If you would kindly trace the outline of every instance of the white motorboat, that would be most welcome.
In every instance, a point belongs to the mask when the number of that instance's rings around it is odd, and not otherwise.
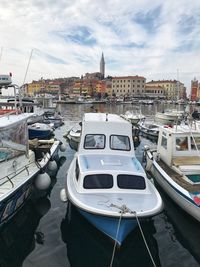
[[[136,111],[126,111],[125,114],[121,114],[121,117],[125,119],[133,124],[136,124],[140,121],[145,119],[145,116],[140,113]]]
[[[74,142],[78,143],[80,142],[81,132],[81,127],[82,123],[80,122],[78,123],[76,123],[76,124],[63,136],[69,140],[73,140]]]
[[[200,146],[200,130],[196,127],[188,125],[178,125],[173,127],[165,126],[160,126],[159,136],[158,140],[157,149],[151,149],[146,147],[145,151],[147,163],[146,168],[151,173],[155,180],[172,199],[186,212],[200,222]]]
[[[159,133],[159,125],[153,121],[149,121],[143,120],[142,121],[138,123],[138,127],[139,127],[141,133],[148,137],[153,137],[157,138]]]
[[[175,124],[180,123],[183,118],[184,111],[183,113],[183,111],[173,110],[167,110],[163,112],[156,112],[155,117],[155,121],[162,124]]]
[[[82,133],[78,151],[75,155],[69,167],[66,179],[66,187],[61,190],[61,198],[64,202],[68,198],[71,204],[75,206],[82,215],[92,224],[98,229],[120,245],[131,231],[137,226],[139,220],[144,220],[158,214],[162,209],[162,200],[157,190],[151,181],[147,177],[145,172],[140,163],[135,157],[134,146],[132,136],[132,124],[115,114],[93,113],[86,113],[83,118],[82,125]]]
[[[51,159],[58,151],[60,145],[60,141],[53,142],[49,148],[49,152],[43,154],[43,158],[37,159],[34,152],[29,149],[28,133],[27,120],[31,117],[29,113],[6,115],[0,117],[0,164],[1,168],[0,183],[0,224],[2,224],[15,214],[30,196],[33,191],[34,186],[40,190],[47,189],[50,184],[51,180],[48,174],[45,172],[47,165]]]

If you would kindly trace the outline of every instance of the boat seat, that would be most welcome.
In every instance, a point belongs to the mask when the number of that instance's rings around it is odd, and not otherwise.
[[[199,165],[182,165],[184,166],[181,165],[178,167],[181,172],[189,172],[191,173],[196,172],[194,173],[199,172],[200,168]]]
[[[200,165],[200,156],[196,156],[190,157],[192,156],[186,157],[188,156],[184,156],[182,157],[176,157],[172,159],[172,164],[176,166],[189,165]]]

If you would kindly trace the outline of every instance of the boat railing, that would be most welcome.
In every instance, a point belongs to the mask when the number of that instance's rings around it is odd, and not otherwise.
[[[26,170],[29,176],[29,174],[28,165],[24,166],[24,168],[20,170],[20,171],[16,173],[16,172],[11,173],[10,175],[7,175],[3,177],[0,178],[0,185],[1,186],[7,183],[8,182],[10,182],[12,186],[12,188],[14,188],[14,184],[12,180],[18,175],[24,171]],[[15,174],[12,176],[11,176],[13,173]],[[3,180],[5,181],[1,182]],[[12,177],[8,177],[10,176]]]

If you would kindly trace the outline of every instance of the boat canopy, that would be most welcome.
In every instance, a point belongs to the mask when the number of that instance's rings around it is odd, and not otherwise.
[[[27,116],[22,116],[23,114],[21,115],[12,115],[8,116],[0,117],[0,123],[2,127],[0,127],[0,162],[6,160],[13,158],[21,154],[28,154],[28,137],[27,120]]]

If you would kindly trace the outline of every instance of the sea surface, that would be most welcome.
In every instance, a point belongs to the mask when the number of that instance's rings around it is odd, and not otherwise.
[[[80,121],[85,112],[92,112],[95,108],[100,112],[104,112],[122,114],[129,110],[135,109],[135,106],[129,105],[83,105],[60,105],[59,108],[65,119],[65,125],[55,131],[56,138],[64,142],[67,148],[65,152],[60,152],[60,158],[58,164],[59,168],[56,175],[52,178],[52,184],[50,189],[46,194],[36,197],[28,202],[4,227],[0,229],[0,267],[95,267],[108,267],[112,266],[119,267],[146,267],[150,266],[171,267],[193,267],[200,266],[200,225],[189,217],[178,207],[158,188],[164,202],[164,208],[163,212],[141,225],[150,252],[155,264],[153,264],[144,242],[139,228],[135,229],[127,238],[121,248],[116,250],[114,260],[111,266],[111,260],[113,249],[113,245],[108,238],[94,228],[71,207],[66,203],[61,202],[60,197],[60,190],[64,187],[67,171],[75,151],[70,148],[63,136],[76,122]],[[150,106],[141,105],[141,110],[142,114],[152,116],[158,111],[173,107],[169,105],[148,105]],[[156,144],[156,141],[147,139],[141,136],[140,143],[135,150],[136,155],[141,162],[142,160],[144,144],[151,146]],[[180,105],[180,109],[186,108]],[[190,107],[191,111],[195,108]],[[179,108],[175,105],[173,108]]]

